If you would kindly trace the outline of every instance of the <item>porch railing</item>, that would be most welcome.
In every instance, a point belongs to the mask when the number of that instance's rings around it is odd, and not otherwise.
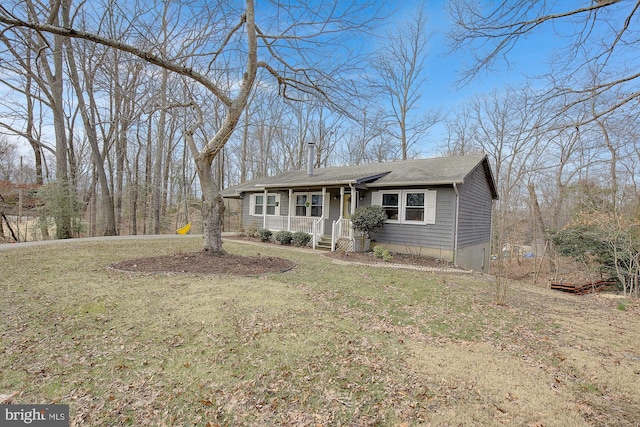
[[[315,249],[316,245],[323,235],[324,233],[324,218],[320,218],[316,219],[313,221],[311,234],[312,236],[312,248]]]
[[[270,230],[275,231],[287,230],[292,232],[301,231],[310,234],[312,237],[312,246],[315,250],[315,246],[324,234],[324,218],[310,217],[298,217],[276,216],[265,216],[264,227]]]
[[[270,230],[275,231],[287,230],[293,232],[302,231],[312,235],[313,229],[313,223],[316,218],[300,217],[274,216],[266,216],[266,220],[264,222],[264,227]]]
[[[340,218],[340,219],[332,223],[332,233],[331,252],[335,251],[337,243],[339,239],[344,238],[353,239],[353,230],[351,226],[351,220],[349,219]]]

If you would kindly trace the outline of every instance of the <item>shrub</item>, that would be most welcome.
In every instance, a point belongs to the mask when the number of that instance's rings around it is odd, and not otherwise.
[[[310,241],[312,236],[309,234],[305,232],[299,231],[292,233],[292,240],[294,245],[298,247],[306,246]]]
[[[249,237],[253,238],[257,237],[258,225],[254,222],[252,222],[247,229],[246,232],[248,236]]]
[[[383,227],[387,218],[385,209],[382,206],[371,205],[367,206],[362,206],[357,208],[351,218],[352,226],[353,228],[361,233],[361,247],[364,251],[365,243],[365,238],[370,238],[370,233],[379,228]]]
[[[275,234],[274,239],[282,245],[290,245],[293,239],[293,234],[289,231],[288,231],[282,230],[284,231],[279,231]]]
[[[357,208],[351,218],[353,228],[370,238],[370,233],[379,228],[383,227],[387,218],[385,209],[381,206],[369,205],[371,206],[364,206]]]
[[[267,242],[270,240],[273,233],[269,230],[265,228],[259,228],[256,233],[261,240],[263,242]]]
[[[373,250],[373,254],[375,257],[383,259],[385,261],[389,261],[393,258],[389,251],[385,249],[378,245],[376,245]]]

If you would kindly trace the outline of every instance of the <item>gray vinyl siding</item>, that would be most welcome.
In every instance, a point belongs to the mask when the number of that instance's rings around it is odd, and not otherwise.
[[[491,238],[491,228],[492,198],[490,190],[484,170],[480,164],[465,180],[465,183],[459,186],[460,197],[458,235],[458,248],[490,242]]]
[[[246,193],[244,198],[242,200],[242,223],[245,229],[249,228],[253,222],[254,222],[260,226],[259,218],[253,217],[249,214],[250,204],[250,194]]]
[[[453,242],[455,211],[455,193],[451,187],[428,188],[437,191],[436,202],[436,219],[435,224],[428,224],[424,225],[410,224],[387,223],[383,228],[373,233],[371,237],[377,242],[403,246],[420,247],[448,250],[453,250]]]
[[[255,216],[250,215],[250,201],[251,193],[245,193],[245,197],[242,200],[242,217],[243,225],[245,229],[250,228],[254,223],[259,228],[263,226],[263,221],[261,217]]]

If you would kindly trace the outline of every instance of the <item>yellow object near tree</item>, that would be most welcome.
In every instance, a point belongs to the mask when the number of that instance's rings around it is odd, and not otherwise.
[[[191,227],[192,223],[190,222],[183,227],[178,229],[177,232],[179,234],[183,235],[188,233]]]

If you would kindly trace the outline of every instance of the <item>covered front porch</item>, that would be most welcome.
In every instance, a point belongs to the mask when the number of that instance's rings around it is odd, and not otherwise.
[[[266,187],[263,192],[253,194],[249,205],[250,213],[256,220],[258,226],[274,231],[286,230],[292,232],[302,231],[311,235],[311,246],[315,249],[321,240],[326,242],[330,241],[331,251],[335,251],[338,247],[353,251],[353,244],[355,237],[350,218],[356,207],[352,200],[357,200],[357,189],[350,187],[295,188],[283,189]]]

